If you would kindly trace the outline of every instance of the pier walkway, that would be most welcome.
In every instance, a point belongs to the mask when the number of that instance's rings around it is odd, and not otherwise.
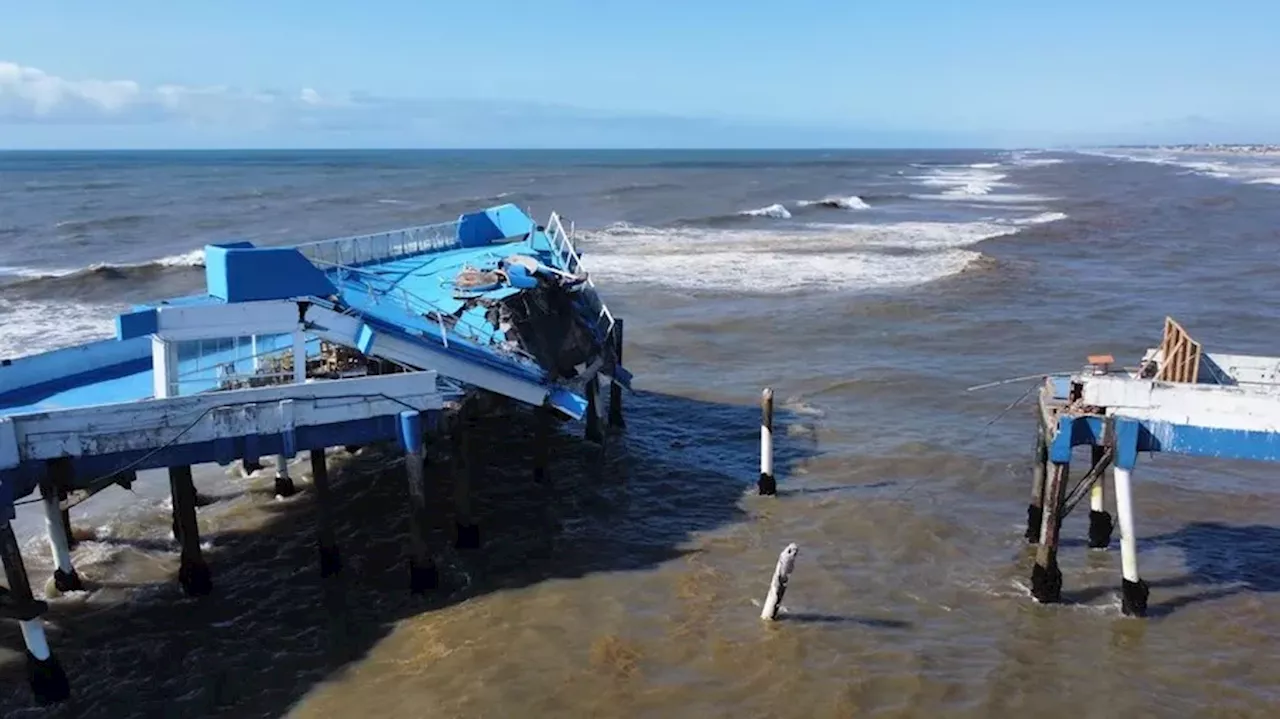
[[[9,585],[0,595],[0,613],[22,623],[35,696],[44,703],[67,697],[69,683],[46,643],[39,617],[47,607],[33,595],[10,523],[18,500],[39,490],[56,568],[52,583],[61,592],[83,588],[70,557],[69,508],[107,487],[132,484],[139,470],[169,468],[175,531],[183,555],[179,580],[189,595],[206,594],[213,580],[200,552],[191,465],[242,461],[247,469],[259,468],[262,456],[276,456],[278,494],[293,493],[287,460],[308,450],[321,514],[320,564],[325,577],[341,570],[326,512],[325,448],[397,440],[405,452],[413,533],[409,562],[410,588],[420,593],[436,586],[436,572],[423,525],[430,438],[467,431],[467,412],[479,392],[539,407],[539,432],[550,419],[585,420],[587,438],[602,441],[601,380],[610,386],[609,424],[621,426],[622,391],[631,381],[622,364],[622,324],[602,301],[558,215],[541,227],[515,206],[506,205],[464,215],[456,222],[285,247],[259,247],[243,241],[205,247],[206,293],[134,308],[116,318],[116,338],[0,362],[0,549]],[[480,534],[461,511],[457,532],[458,546],[478,546]],[[547,458],[539,457],[533,475],[540,478]],[[460,408],[451,422],[441,413],[448,407]]]

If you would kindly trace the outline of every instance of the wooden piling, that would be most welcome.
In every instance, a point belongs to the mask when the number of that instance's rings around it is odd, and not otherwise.
[[[187,596],[204,596],[213,591],[210,570],[202,555],[196,510],[197,498],[190,465],[169,467],[173,520],[175,537],[180,545],[180,559],[179,580]]]
[[[761,436],[760,475],[758,481],[758,494],[763,495],[776,495],[777,490],[773,464],[773,404],[774,396],[772,388],[765,388],[762,393],[761,406]]]
[[[69,681],[60,663],[49,647],[43,624],[39,618],[48,606],[34,598],[18,544],[9,520],[0,521],[0,559],[3,563],[8,589],[3,598],[4,615],[18,620],[25,645],[29,684],[38,704],[47,705],[66,700],[70,695]]]
[[[608,423],[610,427],[618,429],[625,429],[622,401],[622,394],[623,386],[615,377],[610,386],[610,397]],[[612,335],[613,341],[614,364],[615,368],[621,368],[623,363],[623,357],[624,329],[623,320],[619,318],[615,320],[614,330]]]
[[[54,569],[50,583],[55,592],[46,591],[46,595],[84,590],[84,585],[73,565],[70,549],[73,545],[68,520],[69,511],[62,508],[62,503],[67,495],[66,488],[74,482],[74,468],[70,458],[58,458],[47,462],[45,476],[39,484],[44,507],[47,535],[50,546]]]
[[[428,462],[428,453],[425,445],[421,415],[415,411],[401,412],[399,428],[401,445],[405,452],[406,478],[408,483],[411,550],[409,561],[409,581],[411,594],[421,594],[438,587],[438,571],[428,548],[429,520],[426,485],[426,470]]]
[[[316,505],[317,529],[317,545],[324,602],[329,621],[330,645],[330,659],[336,663],[349,659],[351,647],[348,637],[348,622],[342,564],[332,518],[332,496],[324,447],[315,447],[309,451]]]
[[[480,545],[480,530],[473,520],[471,504],[471,486],[478,468],[479,458],[473,436],[476,424],[472,402],[466,399],[459,409],[456,417],[453,435],[453,499],[455,515],[455,549],[477,549]]]
[[[771,580],[770,588],[762,609],[761,618],[767,620],[772,620],[776,619],[784,596],[790,576],[794,570],[796,558],[798,554],[798,545],[790,542],[780,555]]]
[[[1090,491],[1090,504],[1088,541],[1090,549],[1105,549],[1110,545],[1114,529],[1113,517],[1106,510],[1105,501],[1105,471],[1101,468],[1106,456],[1107,447],[1095,444],[1092,448],[1092,464],[1096,477],[1095,481]]]
[[[534,421],[533,474],[535,482],[544,485],[547,481],[547,469],[549,461],[549,448],[548,444],[551,433],[551,410],[545,406],[537,406],[534,411]]]
[[[603,443],[604,435],[601,425],[601,420],[599,406],[599,379],[598,375],[593,375],[586,383],[584,389],[586,394],[587,406],[585,414],[586,425],[585,432],[585,438],[589,441]]]
[[[1025,540],[1031,544],[1036,544],[1040,541],[1043,519],[1044,493],[1046,481],[1048,460],[1048,448],[1047,431],[1040,408],[1036,409],[1038,417],[1036,443],[1033,456],[1032,473],[1032,497],[1027,509],[1027,524],[1025,532]]]
[[[1041,540],[1036,552],[1036,561],[1031,578],[1031,591],[1034,598],[1041,603],[1058,603],[1061,599],[1062,576],[1057,559],[1065,486],[1069,472],[1069,463],[1054,463],[1046,483],[1044,498],[1044,511],[1041,532]]]

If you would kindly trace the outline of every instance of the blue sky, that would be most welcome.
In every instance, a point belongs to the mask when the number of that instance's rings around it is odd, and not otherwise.
[[[0,0],[0,147],[253,147],[776,146],[1041,145],[1065,143],[1280,140],[1280,1],[1082,0],[1054,4],[1006,0],[789,0],[630,0],[431,0],[162,2],[153,0]]]

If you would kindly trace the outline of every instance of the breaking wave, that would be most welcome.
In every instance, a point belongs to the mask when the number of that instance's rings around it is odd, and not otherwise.
[[[870,205],[859,196],[854,195],[845,197],[832,196],[824,198],[820,200],[802,201],[798,204],[803,207],[816,206],[848,210],[863,210],[870,209]]]
[[[908,222],[881,224],[811,223],[790,231],[644,227],[621,223],[582,235],[590,254],[585,267],[604,282],[657,284],[673,289],[689,291],[789,294],[810,291],[863,291],[912,287],[959,274],[983,256],[969,247],[986,239],[1019,233],[1024,226],[1010,222],[993,221],[968,223]],[[1025,224],[1053,221],[1047,214],[1026,218]]]
[[[792,216],[784,205],[776,203],[765,207],[743,211],[737,214],[744,216],[761,217],[769,217],[777,219],[790,219]]]
[[[109,280],[123,280],[141,276],[149,276],[168,270],[181,270],[201,268],[205,266],[204,249],[197,249],[189,252],[138,263],[95,263],[82,268],[70,269],[57,269],[22,267],[0,267],[0,274],[20,278],[18,282],[10,284],[9,288],[20,288],[27,285],[52,282],[61,284],[95,278]]]

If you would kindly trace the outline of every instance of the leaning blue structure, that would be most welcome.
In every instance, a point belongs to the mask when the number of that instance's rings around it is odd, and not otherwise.
[[[602,300],[558,214],[541,226],[512,204],[463,215],[455,222],[278,248],[234,241],[205,247],[206,293],[137,307],[117,317],[115,338],[0,362],[0,548],[9,587],[0,597],[0,613],[21,623],[33,691],[42,704],[67,698],[69,683],[47,642],[40,618],[48,606],[34,597],[11,525],[17,501],[38,492],[44,507],[55,571],[51,583],[60,592],[84,587],[72,563],[67,509],[109,486],[131,484],[139,470],[168,468],[174,508],[174,528],[182,553],[179,581],[189,595],[206,594],[213,580],[200,552],[191,465],[213,462],[259,468],[262,457],[276,457],[278,493],[293,492],[287,459],[308,450],[320,511],[321,574],[334,575],[341,567],[324,505],[328,485],[324,448],[397,441],[407,453],[413,540],[409,565],[412,590],[425,592],[437,583],[432,557],[416,519],[424,514],[423,435],[440,431],[447,407],[466,414],[470,396],[486,392],[538,408],[539,419],[585,420],[588,439],[603,440],[600,382],[610,386],[609,423],[621,426],[621,398],[631,376],[622,366],[622,326]],[[459,544],[478,544],[478,528],[458,527]]]

